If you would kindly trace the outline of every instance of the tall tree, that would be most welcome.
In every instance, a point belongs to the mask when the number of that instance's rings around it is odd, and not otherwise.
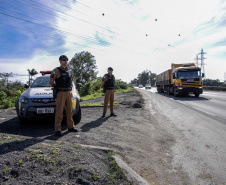
[[[149,83],[149,79],[150,81],[149,77],[151,73],[151,71],[146,70],[144,71],[143,72],[138,74],[138,78],[137,76],[138,82],[137,80],[138,85],[141,84],[144,86],[148,83]]]
[[[77,83],[86,83],[93,80],[97,78],[97,74],[98,72],[94,71],[97,69],[95,57],[90,53],[88,52],[83,51],[79,53],[76,53],[69,63],[69,66],[70,68],[73,72],[75,79]]]
[[[2,72],[4,73],[0,73],[0,78],[2,78],[6,80],[7,88],[8,86],[8,78],[13,76],[13,73],[8,73]]]
[[[154,86],[156,81],[156,78],[157,74],[155,73],[150,73],[149,78],[151,86]]]
[[[34,69],[29,70],[28,68],[27,70],[29,74],[29,87],[32,79],[33,81],[32,76],[33,76],[39,73],[33,68]]]

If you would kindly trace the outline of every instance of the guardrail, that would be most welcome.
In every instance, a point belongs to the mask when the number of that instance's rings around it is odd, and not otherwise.
[[[203,86],[204,91],[205,90],[209,90],[220,91],[226,91],[226,87],[218,86]]]

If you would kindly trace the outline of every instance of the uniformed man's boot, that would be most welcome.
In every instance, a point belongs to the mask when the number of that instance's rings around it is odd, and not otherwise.
[[[105,114],[103,114],[102,117],[105,117]]]
[[[109,115],[111,116],[115,116],[116,118],[117,115],[113,113]]]
[[[70,129],[67,130],[70,132],[78,132],[78,129],[74,128]]]
[[[57,136],[62,136],[62,135],[61,131],[56,131],[54,135]]]

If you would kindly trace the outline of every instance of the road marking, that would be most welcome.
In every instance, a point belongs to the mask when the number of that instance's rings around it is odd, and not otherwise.
[[[187,104],[180,100],[175,100],[178,102],[184,105],[188,105]]]
[[[192,108],[200,111],[204,113],[208,114],[212,116],[216,116],[216,115],[208,112],[201,109],[196,108],[192,106],[191,105]],[[184,105],[189,106],[187,104],[179,100],[175,100],[178,102]]]
[[[214,116],[216,116],[216,115],[208,112],[201,109],[196,108],[192,107],[195,109],[207,114]]]
[[[0,120],[4,120],[6,118],[0,118]]]

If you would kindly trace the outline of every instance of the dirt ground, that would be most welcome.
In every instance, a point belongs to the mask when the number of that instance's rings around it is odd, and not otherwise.
[[[183,180],[184,176],[182,174],[176,178],[171,166],[172,156],[170,148],[176,140],[172,135],[159,126],[157,121],[145,105],[145,102],[138,92],[134,92],[115,94],[115,101],[121,105],[115,106],[114,112],[118,117],[110,117],[109,107],[106,117],[102,118],[103,107],[90,107],[82,108],[82,121],[76,126],[80,131],[77,133],[68,133],[66,125],[62,124],[63,137],[57,137],[53,135],[53,120],[35,120],[31,123],[27,125],[20,125],[15,110],[11,109],[5,110],[0,110],[0,131],[1,135],[0,156],[0,184],[4,182],[7,184],[104,184],[130,184],[123,176],[118,182],[113,183],[109,181],[109,172],[111,169],[111,160],[109,160],[109,155],[106,151],[83,148],[79,144],[105,147],[109,148],[136,172],[151,184],[177,184]],[[103,97],[93,100],[81,102],[81,104],[86,103],[103,103]]]

